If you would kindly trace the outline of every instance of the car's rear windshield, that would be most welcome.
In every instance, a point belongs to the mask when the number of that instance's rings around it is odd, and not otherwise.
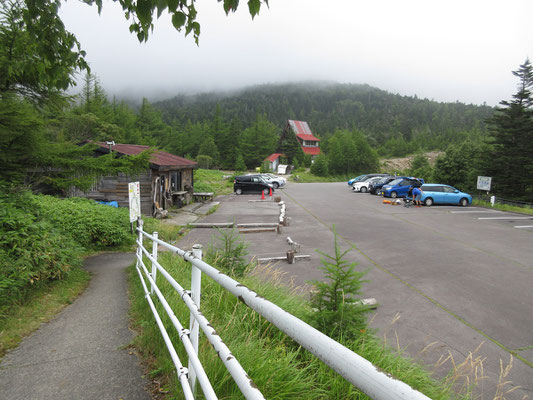
[[[399,178],[401,179],[396,179],[390,182],[388,185],[393,186],[399,185],[403,180],[403,178]]]

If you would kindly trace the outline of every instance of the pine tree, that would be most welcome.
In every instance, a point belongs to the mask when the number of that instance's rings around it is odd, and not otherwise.
[[[208,156],[212,159],[211,167],[215,167],[218,166],[219,154],[218,150],[212,137],[208,135],[206,135],[199,149],[198,156]]]
[[[265,115],[258,114],[256,120],[252,126],[244,130],[241,139],[240,147],[247,167],[251,169],[261,165],[263,161],[266,157],[274,152],[278,139],[278,128],[268,120]]]
[[[316,175],[317,176],[327,176],[328,174],[328,162],[326,157],[323,152],[316,157],[316,158],[310,169],[312,174]]]
[[[493,190],[505,197],[533,201],[533,68],[530,62],[527,58],[517,71],[513,71],[513,75],[519,78],[518,92],[513,95],[513,100],[499,102],[504,107],[498,107],[496,113],[488,121],[490,128],[490,136],[489,140],[490,150],[486,159],[486,172],[492,176]]]
[[[354,270],[357,263],[346,260],[346,255],[352,248],[341,251],[338,242],[338,236],[333,225],[335,255],[331,256],[321,251],[317,250],[321,257],[322,266],[317,267],[323,271],[327,281],[325,282],[315,280],[310,282],[315,286],[316,290],[311,299],[311,305],[314,310],[311,319],[314,326],[324,333],[336,339],[357,337],[366,331],[366,314],[369,310],[368,306],[362,305],[357,296],[360,295],[362,283],[367,282],[361,279],[367,272]]]
[[[232,169],[235,164],[237,156],[239,153],[239,142],[241,135],[242,129],[240,120],[234,118],[231,122],[229,127],[223,131],[219,140],[218,148],[220,155],[220,167],[224,169]]]
[[[235,163],[234,168],[235,171],[242,172],[246,171],[246,165],[244,161],[243,157],[241,153],[238,153]]]

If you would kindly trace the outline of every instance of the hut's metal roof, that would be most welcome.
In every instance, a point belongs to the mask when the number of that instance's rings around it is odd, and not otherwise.
[[[189,167],[193,168],[197,166],[196,162],[183,158],[161,150],[156,150],[151,154],[150,163],[159,167]],[[136,155],[151,148],[149,146],[128,144],[116,144],[112,146],[112,150],[118,153],[126,155]],[[105,142],[93,142],[102,148],[109,149],[109,145]]]

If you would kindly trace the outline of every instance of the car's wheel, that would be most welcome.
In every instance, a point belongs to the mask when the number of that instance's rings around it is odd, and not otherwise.
[[[242,189],[241,188],[237,188],[235,192],[237,195],[243,194],[242,193]]]
[[[460,206],[465,207],[470,203],[468,201],[467,198],[462,198],[459,203]]]
[[[392,193],[391,191],[390,197],[392,198],[396,198],[397,196],[397,194],[394,190]]]
[[[366,193],[367,191],[367,187],[363,186],[362,186],[360,190],[361,193]]]
[[[273,182],[273,185],[274,189],[278,189],[279,185],[277,182]]]
[[[428,197],[424,200],[424,204],[429,207],[430,205],[431,207],[434,203],[433,199],[430,197]]]

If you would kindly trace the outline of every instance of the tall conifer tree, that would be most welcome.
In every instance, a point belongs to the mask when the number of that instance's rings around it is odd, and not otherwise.
[[[491,149],[488,153],[486,168],[488,173],[493,177],[493,189],[502,196],[516,199],[533,200],[533,98],[532,94],[533,86],[533,67],[527,58],[524,63],[512,74],[519,78],[518,90],[511,101],[502,101],[495,114],[487,121],[490,125],[490,134],[489,143]]]

